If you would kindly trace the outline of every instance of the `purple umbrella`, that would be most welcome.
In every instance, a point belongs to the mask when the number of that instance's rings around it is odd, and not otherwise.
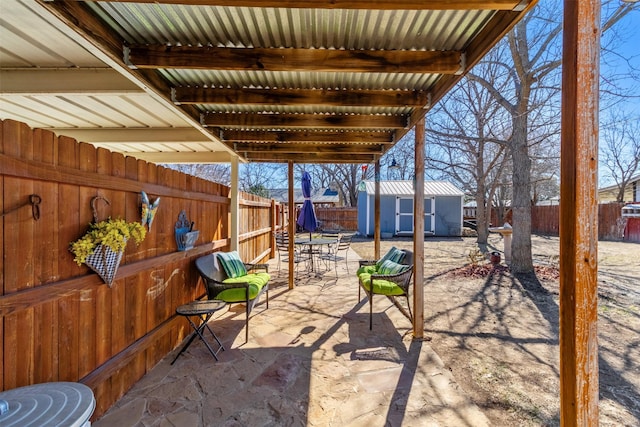
[[[310,239],[311,237],[311,232],[315,231],[318,227],[318,224],[313,204],[310,197],[311,195],[311,178],[308,172],[304,171],[302,178],[302,190],[304,201],[297,220],[297,224],[305,230],[310,231]]]

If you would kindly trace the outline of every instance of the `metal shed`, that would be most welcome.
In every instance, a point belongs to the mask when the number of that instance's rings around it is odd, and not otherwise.
[[[463,215],[463,201],[464,193],[452,184],[445,181],[425,181],[424,186],[424,210],[425,214],[424,223],[424,235],[447,236],[460,236],[462,231]],[[413,236],[413,214],[414,184],[412,180],[401,181],[380,181],[380,230],[382,235],[405,236]],[[358,197],[358,230],[360,234],[369,236],[374,234],[374,211],[375,181],[362,181]]]

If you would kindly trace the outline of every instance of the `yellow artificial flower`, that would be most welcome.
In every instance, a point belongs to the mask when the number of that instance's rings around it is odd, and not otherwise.
[[[82,237],[70,244],[70,251],[75,255],[74,260],[79,266],[85,262],[87,258],[93,253],[98,245],[102,244],[108,247],[115,252],[124,251],[128,240],[132,237],[137,245],[141,243],[146,236],[146,229],[140,223],[136,222],[127,223],[124,219],[109,219],[96,223],[90,224],[89,229]]]

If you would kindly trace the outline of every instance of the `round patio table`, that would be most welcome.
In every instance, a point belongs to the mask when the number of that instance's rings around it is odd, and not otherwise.
[[[294,241],[295,245],[304,246],[308,246],[308,254],[311,262],[310,269],[313,272],[317,272],[315,265],[318,262],[314,262],[314,247],[320,247],[319,253],[321,254],[321,247],[326,245],[327,246],[338,243],[338,239],[332,238],[313,238],[309,239],[305,238],[296,238]]]
[[[200,338],[214,358],[218,360],[217,354],[221,351],[225,350],[220,340],[208,325],[209,320],[215,312],[226,306],[225,302],[217,300],[198,300],[179,306],[176,310],[176,314],[186,317],[194,331],[186,343],[171,363],[172,366],[180,355],[189,347],[196,337]],[[208,329],[218,345],[218,349],[214,351],[210,345],[206,340],[204,336],[204,328]],[[199,325],[194,322],[190,317],[197,317],[200,321]]]
[[[89,420],[94,411],[96,402],[92,390],[84,384],[72,382],[52,382],[32,385],[1,392],[0,399],[8,403],[8,410],[0,416],[0,426],[7,427],[13,426],[20,427],[62,426],[67,427],[85,427],[90,425]]]

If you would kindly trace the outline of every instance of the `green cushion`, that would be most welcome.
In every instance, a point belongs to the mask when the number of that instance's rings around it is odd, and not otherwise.
[[[226,253],[222,252],[218,253],[218,259],[226,274],[228,278],[234,278],[241,277],[247,275],[247,271],[237,251],[233,251]]]
[[[259,286],[260,288],[264,286],[270,279],[269,273],[263,272],[259,272],[257,273],[249,273],[244,276],[235,278],[228,278],[223,281],[223,283],[242,283],[247,282]]]
[[[378,269],[378,274],[387,275],[398,274],[403,272],[407,270],[409,266],[401,264],[389,260],[385,260],[382,264]]]
[[[392,261],[396,263],[401,263],[405,256],[405,252],[396,248],[394,245],[390,249],[381,259],[377,261],[376,266],[378,269],[386,260]]]
[[[270,276],[268,273],[260,272],[261,273],[249,274],[242,277],[225,279],[223,283],[249,283],[249,300],[255,299],[262,288],[268,283]],[[221,292],[216,296],[216,299],[228,302],[241,302],[246,301],[246,297],[245,288],[231,288],[233,289],[228,289]]]
[[[372,274],[376,272],[376,266],[374,265],[364,265],[359,268],[356,273],[357,276],[360,276],[360,274],[365,273]]]
[[[373,293],[383,295],[404,295],[404,291],[398,285],[393,282],[378,279],[371,281],[371,274],[363,273],[359,278],[363,286],[367,291],[372,292],[372,286],[373,288]]]

